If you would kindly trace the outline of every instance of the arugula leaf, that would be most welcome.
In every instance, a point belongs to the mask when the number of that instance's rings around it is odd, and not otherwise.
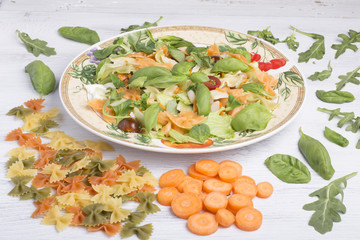
[[[254,31],[251,30],[247,32],[250,35],[252,35],[265,40],[273,44],[274,45],[281,42],[279,39],[280,38],[275,38],[272,33],[272,32],[268,30],[270,27],[270,26],[265,29],[261,31],[260,30]]]
[[[161,17],[156,21],[154,23],[148,22],[144,22],[143,25],[131,25],[126,28],[121,28],[121,33],[132,31],[140,29],[149,28],[149,27],[158,26],[158,22],[163,19],[163,16],[159,16]]]
[[[336,90],[340,90],[348,83],[352,83],[358,85],[360,84],[360,80],[357,79],[357,77],[360,77],[360,73],[357,72],[360,70],[360,66],[358,67],[352,71],[347,73],[346,75],[341,75],[337,78],[341,79],[341,81],[337,83],[336,84]]]
[[[27,33],[21,32],[18,30],[16,30],[20,39],[25,45],[28,52],[33,53],[33,55],[37,57],[41,54],[45,55],[46,56],[56,55],[56,52],[54,48],[51,48],[46,45],[49,44],[45,41],[38,39],[31,39],[29,35]]]
[[[329,121],[333,119],[336,116],[341,117],[337,125],[340,129],[341,128],[347,123],[353,120],[354,120],[355,116],[356,115],[352,112],[339,112],[341,111],[340,108],[339,108],[332,110],[324,108],[319,108],[316,110],[323,112],[329,113],[330,114]]]
[[[316,72],[312,75],[307,78],[310,80],[315,81],[317,80],[322,81],[329,78],[331,76],[332,72],[333,68],[332,70],[331,64],[330,66],[331,61],[329,61],[328,66],[328,70],[324,70],[320,72]]]
[[[347,126],[345,130],[348,131],[352,131],[350,132],[356,133],[360,128],[360,117],[357,117],[353,120],[355,121],[352,121],[350,125]]]
[[[295,34],[296,31],[294,30],[293,34],[287,37],[282,41],[285,42],[289,48],[290,49],[294,51],[297,51],[297,49],[299,46],[299,42],[294,40],[296,39]]]
[[[343,202],[344,193],[342,189],[345,189],[347,184],[347,180],[355,176],[358,172],[354,172],[343,177],[336,179],[326,186],[314,192],[309,195],[311,197],[318,197],[317,201],[304,205],[303,209],[307,211],[315,211],[312,216],[308,224],[314,227],[319,233],[324,234],[331,231],[333,226],[333,222],[340,222],[341,220],[339,213],[345,214],[346,208]],[[339,195],[341,195],[341,199],[335,198]]]
[[[339,44],[334,44],[330,47],[336,50],[335,59],[336,59],[341,55],[348,49],[350,49],[354,51],[355,53],[358,49],[358,47],[352,43],[359,42],[360,42],[360,32],[357,32],[353,30],[349,30],[348,36],[345,34],[339,34],[338,37],[342,39],[342,42]]]
[[[207,57],[207,55],[195,52],[191,52],[191,55],[196,63],[200,68],[204,67],[211,68],[214,63],[208,55]]]
[[[292,26],[290,26],[292,29],[300,33],[301,34],[308,36],[316,40],[308,50],[304,52],[299,53],[299,57],[298,62],[307,62],[312,58],[318,59],[318,60],[322,59],[325,53],[325,40],[323,35],[321,35],[313,33],[307,33],[299,30]]]

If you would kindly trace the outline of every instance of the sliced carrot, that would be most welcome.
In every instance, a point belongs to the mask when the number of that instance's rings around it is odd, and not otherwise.
[[[232,194],[228,199],[228,209],[234,213],[235,211],[235,213],[239,210],[245,207],[254,206],[250,197],[242,194]]]
[[[251,197],[249,198],[253,198],[256,196],[257,192],[257,188],[255,184],[247,182],[235,182],[233,185],[233,192],[236,194],[241,194]]]
[[[195,170],[195,164],[193,164],[189,167],[188,171],[189,175],[194,178],[197,179],[204,181],[205,180],[209,179],[211,178],[200,173]]]
[[[159,185],[161,188],[166,187],[176,187],[180,184],[182,180],[185,176],[185,173],[180,169],[174,169],[162,174],[162,175],[159,180]]]
[[[254,208],[250,207],[246,207],[241,209],[237,212],[235,219],[235,223],[238,228],[245,231],[254,231],[260,228],[260,227],[262,223],[262,216],[261,212]]]
[[[207,140],[204,144],[192,143],[171,143],[170,141],[162,139],[161,142],[165,145],[169,147],[178,148],[202,148],[210,146],[214,143],[213,142],[211,139],[207,139]]]
[[[185,182],[185,186],[183,188],[183,192],[186,193],[193,193],[197,195],[200,195],[202,191],[202,185],[203,185],[202,181],[196,180],[188,180]]]
[[[198,161],[197,161],[195,165],[195,170],[200,173],[207,176],[211,177],[215,177],[218,173],[219,169],[219,165],[216,161],[209,159],[203,159]]]
[[[198,213],[202,210],[202,205],[203,205],[201,200],[200,197],[192,193],[183,193],[174,197],[172,202],[171,205],[172,210],[175,215],[181,218],[187,219],[188,218],[192,215]]]
[[[205,199],[208,194],[203,192],[200,194],[200,197],[202,201],[203,203]]]
[[[225,194],[218,192],[210,192],[206,197],[204,201],[204,205],[208,211],[213,212],[211,213],[216,213],[219,209],[226,208],[227,204],[228,204],[228,200]]]
[[[268,182],[262,182],[257,184],[257,192],[256,196],[262,198],[267,198],[271,196],[273,192],[273,185]]]
[[[179,194],[179,191],[174,187],[167,187],[160,189],[157,195],[157,200],[161,205],[166,206],[170,206],[173,199],[173,198]]]
[[[215,178],[210,178],[212,179],[205,180],[203,185],[203,189],[206,193],[215,192],[220,192],[226,195],[230,194],[230,193],[232,189],[232,185],[229,183],[224,182],[219,180]]]
[[[237,173],[238,178],[239,177],[242,176],[242,165],[234,161],[229,160],[225,160],[219,163],[221,169],[221,167],[230,166],[236,169]]]
[[[233,185],[237,183],[238,182],[246,182],[254,184],[256,184],[255,181],[255,180],[248,176],[242,175],[244,176],[242,176],[235,180],[236,181],[232,183]]]
[[[231,226],[235,221],[235,217],[233,213],[230,211],[224,208],[225,209],[219,209],[216,214],[215,217],[215,218],[219,225],[226,228]]]
[[[188,228],[192,233],[203,236],[210,235],[216,232],[218,228],[218,224],[213,214],[206,212],[202,213],[200,213],[192,215],[188,220],[187,225]]]
[[[185,187],[185,182],[188,180],[196,180],[200,182],[202,185],[202,181],[194,178],[190,176],[186,175],[185,176],[182,181],[177,187],[178,190],[180,190],[178,191],[182,193],[183,191],[184,185]]]
[[[224,167],[220,167],[219,170],[218,174],[220,179],[225,182],[229,182],[229,183],[233,182],[239,177],[237,171],[234,167],[228,166],[222,166]]]

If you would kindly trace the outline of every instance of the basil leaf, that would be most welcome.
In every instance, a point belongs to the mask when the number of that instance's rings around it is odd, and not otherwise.
[[[75,27],[61,27],[58,31],[62,37],[73,40],[81,43],[85,43],[91,45],[92,45],[100,41],[100,39],[96,31],[84,27],[78,27],[80,26]]]
[[[261,130],[265,129],[272,116],[272,115],[267,108],[262,105],[258,103],[252,103],[243,109],[233,118],[231,122],[231,126],[235,131],[254,130]]]
[[[299,52],[299,57],[298,62],[307,62],[312,58],[318,59],[318,60],[322,59],[325,53],[325,40],[324,36],[317,34],[313,33],[309,33],[303,32],[299,30],[292,26],[290,26],[292,29],[300,33],[301,34],[308,36],[316,40],[307,51],[300,53]]]
[[[355,176],[358,172],[354,172],[343,177],[336,179],[326,186],[314,192],[309,195],[311,197],[318,197],[318,200],[303,206],[303,209],[307,211],[315,211],[311,217],[308,224],[314,227],[315,230],[322,234],[324,234],[331,231],[333,226],[333,222],[340,222],[341,220],[339,213],[345,214],[346,208],[343,202],[344,193],[342,189],[345,189],[347,185],[347,180]]]
[[[341,79],[341,81],[337,83],[336,84],[336,90],[340,90],[348,83],[352,83],[358,85],[360,84],[360,80],[356,78],[360,77],[360,73],[357,72],[360,70],[360,66],[358,67],[352,71],[347,73],[346,75],[341,75],[337,78]]]
[[[251,70],[249,66],[240,60],[233,58],[225,58],[216,62],[211,70],[211,72],[224,72],[222,73],[236,72],[240,71],[243,72],[247,72],[250,70]]]
[[[129,99],[120,104],[112,107],[115,113],[115,116],[119,117],[120,116],[127,116],[128,113],[132,110],[132,106],[133,100]]]
[[[332,142],[342,147],[344,147],[348,146],[349,142],[347,139],[340,134],[334,131],[327,127],[325,127],[324,134],[327,139]]]
[[[336,90],[325,92],[327,91],[321,90],[317,90],[316,92],[316,96],[321,100],[324,102],[331,103],[338,103],[351,102],[355,100],[355,98],[352,93],[345,91],[336,91]]]
[[[228,101],[226,107],[225,111],[226,109],[226,111],[230,111],[242,105],[243,105],[240,101],[231,94],[229,94]]]
[[[189,77],[191,69],[197,64],[194,62],[181,62],[174,65],[171,71],[173,75],[185,75]]]
[[[273,96],[264,89],[264,85],[261,83],[248,83],[241,86],[241,87],[244,91],[248,91],[256,93],[260,95],[265,96],[269,98],[273,98],[276,96]]]
[[[128,86],[130,89],[136,88],[140,88],[143,87],[145,82],[147,79],[147,77],[143,76],[144,77],[139,77],[133,80]]]
[[[29,35],[27,33],[21,32],[18,30],[16,30],[20,39],[25,45],[28,52],[33,53],[33,55],[37,57],[41,54],[45,55],[46,56],[56,55],[56,52],[54,48],[51,48],[45,45],[49,44],[45,41],[37,39],[31,39]]]
[[[166,88],[175,84],[178,84],[182,82],[187,80],[187,78],[185,75],[177,76],[169,75],[171,76],[160,76],[152,79],[148,79],[145,81],[144,86],[152,86],[158,88]]]
[[[132,31],[140,29],[149,28],[149,27],[158,26],[158,22],[163,19],[163,16],[159,16],[161,17],[156,21],[154,23],[148,22],[144,22],[144,24],[140,25],[130,25],[129,27],[125,28],[121,28],[121,33]]]
[[[54,74],[49,67],[39,60],[35,60],[29,64],[25,67],[25,72],[29,74],[33,88],[39,93],[40,93],[41,97],[50,93],[54,90],[56,81],[55,78]]]
[[[156,104],[153,104],[145,110],[144,115],[144,126],[147,133],[150,133],[151,131],[156,125],[159,111],[160,111],[160,106],[157,102]]]
[[[138,70],[130,77],[129,81],[130,83],[134,80],[140,77],[147,77],[148,80],[158,77],[163,76],[172,76],[171,71],[163,67],[154,66],[150,66],[148,67],[142,68]],[[177,65],[176,63],[175,67]]]
[[[205,143],[206,141],[210,136],[210,129],[208,125],[202,123],[194,126],[190,129],[189,136],[195,139],[201,143]]]
[[[350,49],[354,51],[355,53],[358,49],[358,47],[352,43],[355,43],[360,42],[360,32],[357,32],[353,30],[349,30],[348,36],[345,34],[339,34],[338,37],[342,39],[342,40],[341,44],[334,44],[330,47],[336,50],[335,59],[336,59],[341,55],[348,49]]]
[[[308,183],[311,179],[311,175],[308,169],[301,161],[294,157],[289,155],[281,154],[276,154],[269,157],[265,160],[265,164],[272,173],[278,178],[282,181],[288,183]]]
[[[316,72],[312,75],[307,78],[310,80],[314,80],[312,81],[318,80],[322,81],[329,78],[331,75],[333,69],[332,68],[330,65],[330,61],[329,60],[328,66],[328,70],[324,70],[320,72]]]
[[[111,55],[114,51],[116,49],[121,46],[118,43],[117,45],[113,45],[103,49],[101,49],[94,51],[93,55],[98,59],[101,59],[99,60],[106,58]]]
[[[194,83],[206,82],[210,81],[210,80],[207,74],[206,74],[202,72],[195,72],[190,75],[190,80]]]

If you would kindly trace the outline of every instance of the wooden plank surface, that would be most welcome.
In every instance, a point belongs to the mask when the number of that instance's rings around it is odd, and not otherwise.
[[[56,32],[59,27],[69,25],[87,26],[97,31],[103,40],[118,34],[120,29],[131,24],[140,24],[145,21],[154,21],[160,16],[164,16],[160,26],[181,25],[201,25],[225,28],[242,32],[261,29],[271,26],[274,35],[282,39],[291,34],[290,24],[305,31],[318,33],[324,35],[326,40],[326,56],[319,61],[297,64],[306,78],[316,71],[325,69],[330,59],[334,70],[331,78],[322,82],[308,81],[307,97],[304,109],[290,125],[278,134],[268,139],[253,145],[232,151],[208,154],[188,155],[174,155],[145,152],[117,145],[115,153],[108,153],[104,157],[110,159],[120,152],[129,160],[141,159],[146,166],[158,177],[164,172],[173,168],[181,168],[185,170],[187,166],[202,158],[211,158],[218,161],[229,159],[239,161],[244,166],[244,174],[252,176],[258,181],[271,181],[275,188],[274,196],[266,200],[255,199],[255,206],[262,211],[264,218],[263,226],[257,232],[243,232],[233,226],[228,229],[220,229],[213,235],[206,239],[302,239],[306,240],[321,239],[334,240],[341,239],[352,240],[359,239],[360,206],[358,202],[360,195],[359,176],[351,179],[345,193],[346,214],[342,216],[342,222],[334,224],[333,231],[323,236],[307,225],[311,212],[302,211],[303,205],[314,200],[307,195],[328,183],[311,170],[313,180],[307,184],[292,185],[281,182],[268,171],[263,161],[269,156],[276,153],[290,154],[304,161],[297,147],[299,136],[298,130],[301,125],[303,131],[320,140],[329,149],[336,172],[333,179],[360,169],[359,150],[355,150],[355,145],[360,136],[336,127],[336,121],[327,122],[327,115],[316,111],[317,107],[335,108],[339,105],[321,103],[314,94],[317,89],[332,90],[339,80],[337,76],[353,70],[360,65],[360,53],[348,51],[338,59],[334,59],[335,51],[329,47],[338,40],[337,34],[347,32],[350,28],[360,32],[359,1],[354,0],[344,1],[327,0],[319,1],[240,1],[199,0],[167,1],[163,0],[117,1],[57,0],[53,1],[39,0],[3,0],[0,6],[0,74],[1,78],[0,125],[0,136],[2,140],[10,130],[21,126],[21,122],[5,115],[10,108],[21,104],[26,100],[39,97],[33,90],[28,77],[24,72],[24,67],[33,60],[40,59],[50,66],[58,80],[66,66],[74,57],[89,46],[61,38]],[[16,145],[12,142],[0,142],[1,161],[0,174],[0,239],[108,239],[103,233],[89,233],[81,228],[69,228],[59,234],[53,226],[40,225],[41,219],[33,219],[29,217],[35,208],[31,201],[20,201],[7,195],[13,186],[7,178],[4,164],[8,158],[6,153]],[[145,223],[151,222],[155,225],[152,239],[205,239],[191,234],[186,228],[186,222],[174,217],[168,208],[162,207],[162,211],[148,217]],[[67,115],[60,102],[58,91],[46,97],[47,107],[57,106],[61,109],[60,128],[78,139],[100,139],[80,127]],[[37,58],[27,52],[16,36],[15,29],[29,33],[31,37],[45,40],[57,50],[57,55],[50,57],[41,56]],[[350,145],[346,148],[339,147],[327,141],[322,134],[325,125],[339,131],[350,140]],[[360,116],[360,86],[349,84],[343,89],[353,93],[357,99],[353,103],[340,105],[344,111],[353,111]],[[312,43],[313,39],[297,34],[300,45],[298,52],[306,51]],[[288,49],[285,44],[277,44],[277,48],[292,59],[297,59],[297,54]]]

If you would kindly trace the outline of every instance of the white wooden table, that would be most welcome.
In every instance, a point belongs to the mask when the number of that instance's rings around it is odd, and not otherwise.
[[[305,203],[315,201],[307,195],[328,183],[311,170],[312,178],[311,183],[298,185],[282,183],[264,166],[264,160],[269,156],[276,153],[291,154],[305,162],[298,149],[297,144],[299,137],[298,128],[302,127],[303,131],[318,139],[326,146],[330,153],[335,171],[334,179],[360,169],[360,150],[355,149],[355,145],[360,136],[336,127],[336,121],[327,122],[328,115],[316,111],[317,107],[335,108],[339,105],[323,103],[315,97],[316,89],[333,90],[337,81],[337,76],[353,70],[360,65],[360,51],[354,53],[349,50],[338,59],[334,60],[335,51],[329,47],[337,41],[337,34],[347,32],[350,28],[360,32],[360,2],[356,0],[341,1],[333,0],[309,1],[264,0],[252,1],[234,0],[230,1],[200,0],[167,1],[161,0],[120,1],[78,0],[3,0],[0,6],[0,70],[1,92],[0,110],[1,140],[11,130],[21,126],[21,122],[5,115],[8,110],[32,98],[37,98],[38,94],[33,90],[28,77],[24,71],[24,67],[33,60],[40,59],[50,66],[58,80],[65,67],[74,57],[89,46],[64,39],[58,35],[57,29],[62,26],[85,26],[97,31],[103,40],[119,33],[120,28],[133,24],[141,24],[145,21],[154,21],[160,16],[164,16],[160,26],[181,25],[201,25],[225,28],[242,32],[249,30],[261,30],[269,26],[276,37],[283,39],[291,33],[289,24],[305,31],[323,34],[326,39],[326,56],[320,61],[298,64],[304,76],[309,77],[312,73],[325,69],[330,59],[334,70],[331,78],[322,82],[308,81],[307,97],[304,109],[290,125],[277,135],[258,143],[241,149],[218,153],[191,155],[175,155],[145,152],[117,145],[115,153],[108,153],[105,157],[110,159],[120,152],[129,160],[140,160],[158,177],[164,172],[173,168],[181,168],[186,170],[189,165],[202,158],[211,158],[218,161],[229,159],[240,162],[243,166],[245,174],[254,177],[256,181],[270,181],[275,187],[274,195],[267,199],[255,199],[254,204],[263,214],[264,218],[261,230],[253,232],[244,232],[233,226],[228,229],[220,229],[206,239],[299,239],[304,240],[327,239],[359,239],[360,233],[360,176],[351,179],[345,192],[345,202],[347,210],[340,223],[335,223],[332,232],[322,236],[307,224],[312,213],[301,209]],[[40,225],[40,219],[29,218],[34,209],[32,201],[21,201],[6,194],[13,188],[11,182],[6,178],[5,163],[8,159],[7,152],[17,144],[3,141],[0,144],[0,239],[108,239],[102,232],[90,233],[83,228],[69,228],[58,234],[53,226]],[[186,221],[174,217],[168,207],[162,207],[162,211],[148,217],[145,223],[152,222],[154,226],[153,239],[205,239],[192,234],[186,228]],[[16,36],[15,29],[27,32],[32,37],[46,40],[57,52],[56,56],[36,58],[27,52]],[[61,129],[79,139],[100,139],[80,127],[68,116],[60,103],[58,91],[46,97],[46,106],[51,107],[56,106],[61,109]],[[340,132],[350,140],[350,145],[346,148],[342,148],[326,140],[322,134],[325,125]],[[360,116],[360,86],[349,84],[343,89],[353,93],[357,98],[355,102],[341,105],[342,110],[354,112]],[[314,41],[310,38],[297,34],[300,45],[298,52],[305,51]],[[297,59],[297,54],[287,48],[285,44],[277,44],[277,48],[291,58]]]

